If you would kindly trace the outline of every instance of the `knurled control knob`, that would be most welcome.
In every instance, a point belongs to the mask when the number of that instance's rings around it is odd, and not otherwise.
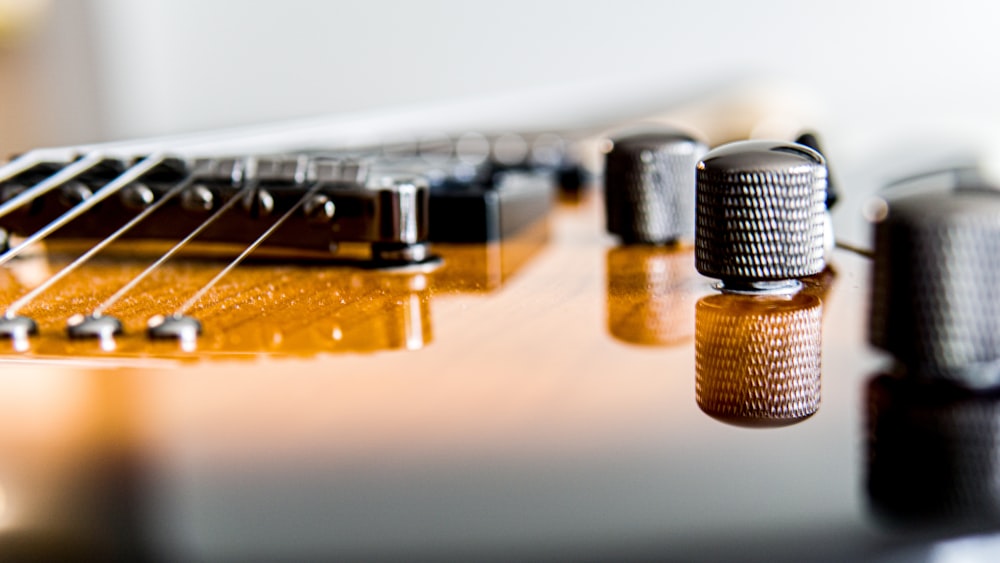
[[[624,244],[666,244],[689,236],[693,233],[695,165],[708,148],[704,143],[680,130],[664,129],[628,134],[613,139],[606,152],[605,173],[605,201],[607,232],[618,236]]]
[[[1000,215],[1000,193],[987,189],[961,189],[951,192],[924,193],[895,198],[875,209],[875,255],[873,266],[870,338],[872,344],[889,352],[911,372],[922,376],[947,379],[974,387],[1000,385]]]
[[[824,158],[814,150],[799,144],[780,141],[742,141],[725,145],[708,152],[697,165],[696,218],[695,250],[697,271],[721,281],[724,290],[756,292],[772,290],[782,291],[799,287],[798,279],[820,273],[825,268],[824,243],[828,228],[825,204],[828,172]]]

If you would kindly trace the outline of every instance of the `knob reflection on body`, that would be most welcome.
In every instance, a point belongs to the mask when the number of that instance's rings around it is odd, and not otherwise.
[[[683,238],[690,238],[693,230],[694,207],[695,165],[707,149],[705,144],[691,136],[678,130],[664,128],[622,135],[610,141],[606,153],[604,194],[607,230],[626,244],[669,244]]]
[[[626,343],[649,346],[672,346],[688,341],[694,334],[692,311],[696,297],[693,281],[698,278],[691,266],[692,254],[690,247],[673,247],[642,245],[628,245],[608,249],[606,258],[607,276],[607,320],[609,333],[615,338]]]
[[[969,528],[993,527],[1000,523],[1000,392],[976,392],[944,380],[924,380],[896,375],[881,375],[870,379],[867,388],[867,423],[868,431],[866,485],[869,501],[876,514],[888,523],[934,525]]]
[[[721,290],[753,293],[797,291],[801,286],[798,279],[820,273],[825,266],[824,243],[827,227],[825,203],[828,173],[824,158],[817,152],[805,146],[781,141],[743,141],[728,144],[710,151],[697,165],[696,214],[696,268],[704,275],[721,280]]]
[[[721,421],[742,426],[782,426],[796,423],[813,415],[819,409],[821,382],[822,303],[817,295],[805,291],[789,296],[756,296],[724,293],[701,298],[696,305],[695,324],[696,402],[703,412]]]

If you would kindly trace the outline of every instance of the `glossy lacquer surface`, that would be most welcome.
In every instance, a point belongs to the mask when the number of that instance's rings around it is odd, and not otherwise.
[[[795,298],[723,298],[694,269],[692,248],[617,248],[603,232],[600,207],[589,200],[560,206],[547,223],[504,245],[439,248],[446,261],[438,270],[394,273],[259,263],[239,269],[195,310],[206,331],[193,350],[145,340],[141,329],[149,315],[166,312],[220,267],[213,261],[180,261],[116,309],[128,332],[113,345],[65,339],[65,318],[97,303],[143,265],[142,259],[106,258],[26,310],[43,329],[26,351],[4,350],[0,379],[0,549],[12,555],[94,554],[173,559],[365,558],[572,557],[707,560],[831,560],[894,553],[923,537],[887,527],[869,515],[866,491],[866,385],[885,362],[865,344],[868,260],[844,251]],[[13,298],[55,265],[40,257],[23,260],[2,274],[4,299]],[[714,361],[733,348],[742,351],[727,362]]]

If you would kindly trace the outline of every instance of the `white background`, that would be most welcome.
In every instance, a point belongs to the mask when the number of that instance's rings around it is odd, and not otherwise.
[[[297,116],[475,96],[564,83],[625,83],[638,77],[683,90],[713,80],[737,76],[784,78],[808,91],[825,110],[825,126],[834,129],[833,142],[842,145],[945,131],[990,138],[998,116],[1000,34],[997,29],[1000,4],[981,2],[754,2],[524,1],[482,2],[385,0],[357,2],[210,0],[55,0],[37,27],[0,45],[0,151],[22,150],[34,144],[59,144],[193,130]]]

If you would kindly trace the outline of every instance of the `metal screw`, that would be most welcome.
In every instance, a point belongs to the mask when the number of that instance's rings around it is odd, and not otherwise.
[[[330,198],[322,194],[318,194],[309,199],[303,206],[303,210],[308,222],[318,224],[328,223],[333,219],[335,212],[335,204]]]
[[[189,211],[206,212],[212,210],[214,203],[214,196],[211,190],[202,184],[196,184],[183,192],[180,199],[182,208]]]

